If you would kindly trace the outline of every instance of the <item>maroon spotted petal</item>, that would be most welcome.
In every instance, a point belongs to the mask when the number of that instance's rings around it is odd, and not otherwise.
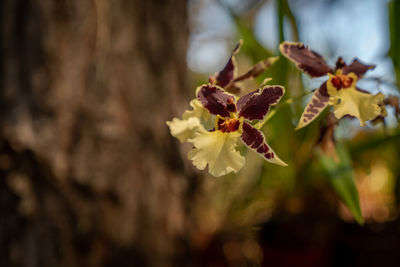
[[[302,43],[282,42],[279,47],[282,54],[295,63],[297,67],[312,77],[320,77],[325,75],[332,70],[327,64],[321,55],[311,50]]]
[[[375,65],[366,65],[362,63],[356,59],[354,59],[352,63],[350,65],[342,67],[342,74],[348,74],[352,72],[356,75],[358,79],[362,77],[367,71],[375,68]]]
[[[252,126],[248,123],[247,122],[243,122],[243,132],[241,137],[244,143],[248,146],[253,149],[257,149],[263,145],[264,139],[263,134],[258,130]]]
[[[210,80],[211,83],[215,84],[224,88],[234,79],[235,71],[236,70],[235,55],[239,50],[242,43],[242,41],[240,41],[235,47],[232,52],[231,56],[224,68],[214,76],[211,76],[209,80]]]
[[[301,116],[300,120],[297,127],[296,126],[296,130],[300,129],[306,126],[310,123],[328,106],[329,102],[329,95],[327,92],[327,82],[324,82],[314,93]]]
[[[277,165],[287,166],[287,164],[282,161],[268,145],[265,141],[265,138],[263,133],[246,122],[243,122],[243,131],[241,137],[242,141],[250,148],[257,152],[260,155],[266,160],[272,163],[279,164]]]
[[[284,87],[276,85],[272,86],[266,86],[262,88],[257,89],[241,97],[237,102],[237,106],[239,113],[239,117],[243,117],[250,120],[259,119],[257,120],[262,120],[267,113],[269,112],[271,105],[277,104],[280,100],[284,93]]]
[[[230,112],[236,112],[235,98],[233,96],[226,93],[222,89],[218,87],[213,85],[208,84],[200,87],[197,92],[197,97],[201,102],[206,109],[212,114],[217,115],[224,117],[230,117]]]

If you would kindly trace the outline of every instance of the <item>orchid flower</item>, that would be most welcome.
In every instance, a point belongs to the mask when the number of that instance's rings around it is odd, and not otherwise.
[[[185,111],[181,119],[175,118],[167,123],[170,129],[171,134],[176,137],[182,142],[188,142],[193,144],[193,149],[189,152],[188,157],[198,169],[204,170],[208,164],[208,171],[214,176],[221,176],[232,172],[236,172],[240,170],[244,164],[245,159],[236,149],[236,145],[239,138],[245,145],[255,151],[267,161],[273,163],[283,166],[288,166],[276,154],[265,141],[264,134],[252,125],[256,120],[261,121],[265,118],[269,111],[271,106],[277,104],[280,100],[284,93],[284,87],[275,85],[273,86],[265,86],[250,92],[239,98],[227,92],[218,85],[206,84],[197,88],[196,93],[197,99],[191,101],[192,110]],[[214,126],[209,126],[211,121]]]
[[[258,76],[262,73],[279,59],[279,57],[270,57],[264,60],[259,61],[258,63],[251,67],[248,71],[241,75],[237,75],[237,67],[235,55],[238,53],[242,44],[242,40],[240,40],[233,50],[231,55],[229,59],[224,68],[220,71],[209,77],[209,83],[213,85],[217,85],[221,87],[227,91],[231,93],[238,94],[241,92],[241,89],[237,83],[245,80],[254,78]]]
[[[295,63],[298,68],[313,78],[328,75],[329,77],[314,93],[311,99],[307,105],[301,117],[296,130],[306,126],[311,122],[328,106],[333,106],[333,112],[336,118],[339,119],[347,115],[353,116],[359,118],[360,126],[364,126],[366,121],[374,119],[384,113],[383,102],[385,96],[381,93],[374,95],[356,87],[356,82],[369,70],[376,67],[373,65],[365,65],[356,59],[348,66],[341,57],[338,58],[334,69],[330,67],[320,55],[306,47],[302,43],[284,42],[279,47],[282,54]]]

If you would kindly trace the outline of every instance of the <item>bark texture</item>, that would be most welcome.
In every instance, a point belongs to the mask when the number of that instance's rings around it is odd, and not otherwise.
[[[182,264],[186,248],[189,201],[193,192],[194,175],[186,173],[176,142],[170,136],[164,121],[181,112],[189,91],[186,82],[186,0],[151,1],[129,0],[110,1],[106,0],[85,1],[75,0],[17,0],[1,2],[0,7],[0,215],[0,266],[169,266]]]

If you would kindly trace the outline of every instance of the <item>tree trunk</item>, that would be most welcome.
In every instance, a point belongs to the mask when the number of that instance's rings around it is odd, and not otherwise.
[[[186,248],[189,201],[192,195],[195,178],[184,166],[177,144],[170,136],[165,121],[183,109],[182,105],[187,99],[186,43],[187,39],[186,1],[98,0],[94,1],[66,0],[61,1],[41,0],[1,1],[0,95],[0,266],[166,266],[186,264],[182,261]]]

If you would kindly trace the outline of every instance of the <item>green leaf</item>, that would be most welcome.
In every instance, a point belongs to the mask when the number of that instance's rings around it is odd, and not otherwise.
[[[391,56],[395,70],[397,79],[397,85],[400,86],[400,16],[398,15],[400,11],[400,0],[394,0],[388,3],[389,22],[390,30],[390,40],[391,46],[389,51],[389,55]]]
[[[332,157],[325,154],[320,150],[317,150],[318,159],[322,167],[327,174],[327,178],[337,193],[353,215],[357,222],[361,225],[364,223],[359,202],[358,191],[355,185],[354,180],[354,175],[353,171],[350,157],[348,152],[345,147],[341,145],[336,145],[336,151],[340,161],[337,161]]]

